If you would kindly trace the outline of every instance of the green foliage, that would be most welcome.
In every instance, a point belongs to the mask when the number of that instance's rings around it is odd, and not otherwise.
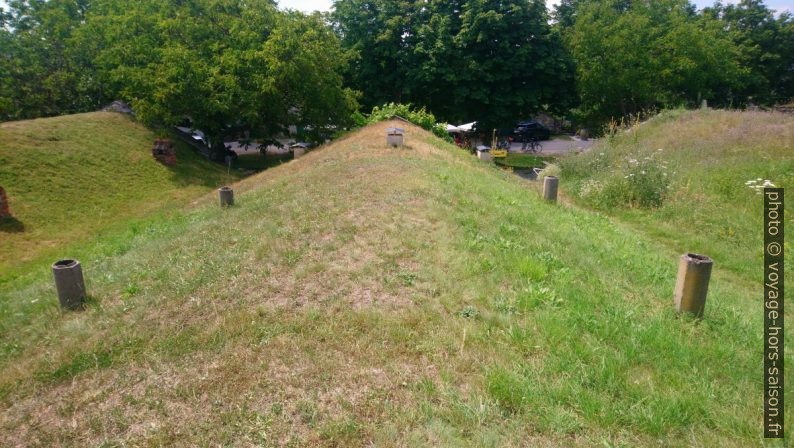
[[[341,73],[347,65],[348,58],[335,35],[322,16],[278,11],[271,0],[191,0],[183,2],[98,0],[90,3],[63,1],[46,2],[15,1],[0,41],[10,47],[12,57],[0,59],[0,64],[6,64],[0,85],[12,85],[8,95],[0,94],[0,118],[47,115],[91,109],[118,96],[132,104],[140,120],[147,124],[174,125],[189,117],[195,127],[204,131],[213,145],[222,149],[223,139],[245,133],[250,137],[273,137],[292,125],[308,130],[311,139],[320,140],[333,128],[347,126],[352,112],[357,106],[354,92],[344,87]]]
[[[586,180],[579,184],[575,192],[591,206],[608,210],[617,207],[632,207],[649,208],[661,206],[667,196],[672,176],[672,171],[663,156],[662,150],[652,151],[640,147],[627,151],[614,150],[615,138],[608,138],[601,146],[602,151],[594,152],[581,157],[561,160],[564,174],[575,176],[586,176]]]
[[[17,119],[30,118],[97,109],[99,105],[108,102],[101,85],[95,82],[95,73],[90,64],[84,63],[82,50],[70,44],[76,29],[85,21],[88,4],[87,0],[58,0],[46,1],[12,0],[5,11],[0,4],[0,88],[0,121]]]
[[[737,273],[747,272],[756,263],[762,236],[757,230],[762,214],[760,197],[754,187],[767,181],[783,188],[794,182],[794,163],[790,156],[794,143],[794,119],[788,115],[758,112],[734,112],[710,110],[687,111],[672,109],[629,129],[623,129],[604,139],[588,152],[559,160],[562,181],[566,192],[579,203],[628,219],[641,228],[670,241],[685,241],[675,246],[678,251],[700,251],[720,260],[723,266]]]
[[[572,102],[572,64],[558,36],[551,29],[544,3],[521,1],[465,0],[445,1],[337,0],[333,17],[344,45],[357,55],[348,72],[349,81],[353,87],[363,92],[362,101],[367,108],[389,102],[411,103],[427,107],[445,121],[478,121],[486,128],[499,127],[544,109],[563,110]]]
[[[621,0],[581,3],[574,24],[565,33],[568,45],[577,63],[577,84],[581,99],[581,115],[587,119],[597,122],[608,121],[610,117],[620,117],[653,108],[698,103],[702,98],[718,104],[729,102],[724,93],[743,84],[748,71],[741,66],[739,52],[731,40],[722,30],[719,21],[693,14],[688,3],[680,0],[668,0],[653,2],[632,2],[628,5]]]
[[[735,93],[738,101],[743,102],[750,101],[757,104],[769,104],[782,103],[794,97],[794,16],[789,12],[783,12],[777,16],[760,0],[743,0],[735,4],[729,3],[716,3],[713,7],[704,9],[704,14],[719,20],[725,30],[737,45],[743,57],[743,63],[750,71],[749,82]]]
[[[372,111],[366,118],[359,114],[356,119],[357,122],[364,120],[364,125],[387,120],[395,116],[403,118],[416,125],[431,132],[438,137],[451,142],[445,123],[437,123],[435,116],[423,107],[418,109],[409,104],[388,103],[381,106],[375,106]]]

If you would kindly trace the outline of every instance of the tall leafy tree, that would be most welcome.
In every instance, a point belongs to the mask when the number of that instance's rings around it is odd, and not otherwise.
[[[362,103],[367,109],[391,101],[401,102],[407,99],[405,94],[411,82],[409,73],[413,60],[413,50],[416,39],[415,26],[420,3],[414,0],[341,0],[334,3],[333,21],[344,46],[355,55],[348,71],[348,81],[352,87],[362,92]]]
[[[717,4],[704,10],[703,14],[721,21],[724,29],[734,40],[742,53],[744,65],[751,71],[748,83],[736,94],[740,102],[749,101],[762,104],[768,104],[791,99],[794,95],[794,17],[787,11],[776,16],[761,0],[743,0],[736,4]]]
[[[458,101],[456,105],[469,116],[475,117],[490,128],[507,124],[512,120],[543,110],[546,106],[559,110],[568,105],[573,88],[571,72],[573,67],[564,50],[561,41],[550,28],[545,1],[529,1],[469,0],[464,5],[461,27],[455,40],[465,63],[459,75],[454,93]]]
[[[323,16],[279,11],[272,0],[141,0],[133,2],[118,0],[13,0],[9,14],[4,12],[0,46],[0,86],[11,86],[0,94],[0,113],[11,119],[95,109],[101,104],[118,97],[131,102],[142,122],[172,126],[188,117],[206,133],[217,153],[222,154],[224,139],[244,132],[253,137],[272,137],[293,124],[308,129],[317,138],[330,128],[347,124],[357,105],[354,92],[343,86],[342,73],[349,58]]]
[[[742,66],[739,51],[716,20],[697,16],[691,4],[682,0],[660,0],[652,2],[633,2],[627,7],[625,0],[609,0],[598,2],[589,2],[580,6],[575,23],[566,33],[567,41],[577,64],[577,87],[581,96],[581,111],[584,116],[596,122],[622,116],[650,108],[698,103],[702,98],[726,105],[731,99],[731,92],[743,85],[747,72]]]
[[[79,111],[94,106],[96,101],[91,94],[91,73],[75,63],[70,42],[72,35],[83,23],[88,6],[88,0],[11,0],[9,4],[9,9],[3,12],[0,22],[0,73],[0,119],[30,118]]]
[[[363,103],[368,106],[388,101],[404,101],[427,107],[442,119],[450,121],[477,120],[486,128],[506,124],[516,119],[544,109],[560,110],[571,104],[573,89],[573,67],[559,36],[550,28],[545,2],[538,0],[497,1],[493,0],[336,0],[333,17],[345,47],[358,54],[349,77],[352,84],[363,92]]]

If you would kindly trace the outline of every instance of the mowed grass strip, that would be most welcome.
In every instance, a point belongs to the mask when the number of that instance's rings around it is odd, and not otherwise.
[[[166,212],[224,183],[237,181],[241,176],[234,170],[229,173],[225,168],[205,160],[188,147],[176,141],[178,165],[167,167],[153,159],[151,152],[156,134],[125,115],[108,112],[90,113],[0,124],[0,183],[7,191],[14,220],[0,220],[0,280],[35,258],[66,256],[76,244],[102,230],[126,226],[131,219],[143,219],[153,213]]]
[[[385,129],[395,123],[375,124],[302,158],[237,184],[237,206],[221,211],[209,195],[194,210],[150,220],[132,233],[99,239],[82,254],[92,300],[87,312],[60,314],[47,272],[0,286],[3,304],[0,373],[0,445],[79,445],[470,446],[743,446],[758,443],[761,432],[761,316],[751,298],[761,295],[760,285],[716,266],[705,319],[700,323],[673,315],[671,303],[678,253],[601,214],[543,202],[527,183],[409,125],[404,149],[386,148]],[[106,249],[123,243],[126,249],[110,254]]]

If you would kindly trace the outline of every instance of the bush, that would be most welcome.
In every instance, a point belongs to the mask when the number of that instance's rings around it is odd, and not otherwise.
[[[544,177],[551,176],[560,177],[562,171],[559,165],[552,163],[548,163],[538,174],[538,178],[543,179]]]
[[[563,172],[575,177],[580,177],[583,173],[598,174],[595,178],[586,179],[579,185],[577,193],[583,199],[593,206],[602,208],[627,207],[653,208],[661,206],[666,198],[671,184],[667,162],[663,160],[660,151],[637,153],[632,152],[621,156],[613,152],[608,155],[601,153],[569,162],[563,162]]]
[[[360,119],[364,119],[363,125],[375,123],[389,119],[396,115],[422,128],[431,132],[438,137],[450,142],[451,140],[446,130],[446,123],[436,123],[436,117],[424,108],[416,109],[410,104],[392,103],[388,103],[381,106],[375,106],[369,116],[365,117],[361,114],[357,112],[354,116],[354,121],[358,124]]]

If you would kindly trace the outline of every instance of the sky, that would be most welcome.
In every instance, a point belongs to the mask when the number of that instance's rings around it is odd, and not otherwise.
[[[283,8],[290,8],[308,12],[316,10],[325,11],[329,11],[334,0],[279,0],[279,5]],[[788,10],[794,12],[794,0],[766,0],[765,3],[768,7],[779,11]],[[694,3],[700,8],[713,5],[714,0],[694,0]],[[551,7],[559,1],[557,0],[546,0],[547,4]],[[736,0],[722,0],[726,3],[736,3]]]

